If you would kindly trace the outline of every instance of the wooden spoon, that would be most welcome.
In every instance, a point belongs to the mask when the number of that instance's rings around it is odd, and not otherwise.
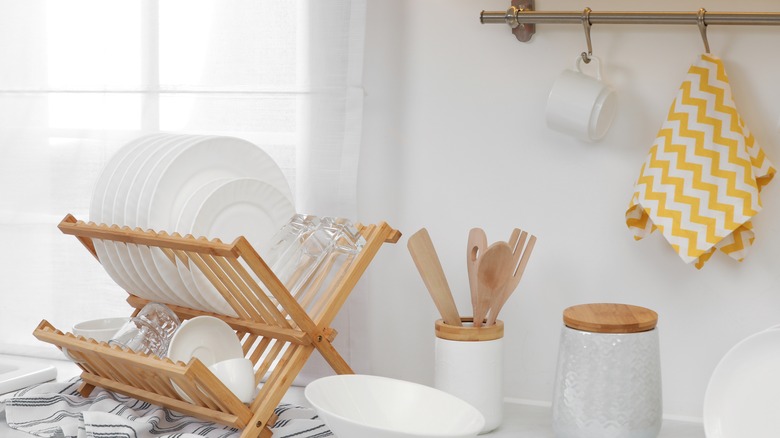
[[[502,289],[497,295],[494,302],[490,304],[489,314],[487,321],[487,325],[495,324],[499,312],[519,283],[534,247],[536,240],[536,236],[531,235],[526,245],[527,232],[515,229],[510,238],[509,245],[512,250],[512,271],[508,280]]]
[[[478,260],[484,253],[488,247],[486,233],[480,228],[474,228],[469,231],[467,249],[467,267],[470,290],[473,315],[475,314],[478,306]]]
[[[479,259],[478,270],[478,305],[474,315],[474,327],[480,327],[486,316],[491,303],[495,301],[497,295],[501,290],[512,274],[514,266],[512,262],[512,251],[507,242],[500,241],[492,244]]]
[[[408,239],[407,246],[414,262],[442,318],[447,325],[462,326],[461,320],[452,295],[441,264],[427,230],[422,228]]]

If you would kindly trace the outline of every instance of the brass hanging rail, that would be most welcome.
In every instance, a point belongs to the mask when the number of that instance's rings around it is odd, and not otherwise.
[[[534,0],[514,0],[511,7],[506,11],[481,11],[480,20],[482,24],[508,24],[519,41],[528,41],[535,32],[535,24],[583,24],[583,11],[534,11]],[[657,12],[641,11],[591,11],[588,16],[590,24],[666,24],[695,25],[699,24],[700,11],[682,12],[661,11]],[[706,12],[704,19],[704,25],[780,25],[780,12]]]

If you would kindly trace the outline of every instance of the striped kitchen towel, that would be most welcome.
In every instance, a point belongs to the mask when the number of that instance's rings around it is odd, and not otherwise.
[[[186,416],[167,409],[97,388],[89,398],[80,397],[77,390],[82,381],[78,378],[68,382],[46,383],[21,390],[5,401],[5,416],[9,427],[41,437],[64,438],[186,438],[196,437],[219,438],[239,438],[240,430]],[[313,409],[281,403],[276,410],[278,418],[272,429],[274,438],[321,438],[334,436]]]
[[[717,249],[742,262],[754,239],[751,220],[762,208],[760,191],[775,176],[774,168],[738,113],[732,97],[728,78],[722,60],[709,54],[703,54],[690,68],[641,170],[626,216],[626,222],[637,241],[658,229],[686,263],[693,262],[699,270]]]

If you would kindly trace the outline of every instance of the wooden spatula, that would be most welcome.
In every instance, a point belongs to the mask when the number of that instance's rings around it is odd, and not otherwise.
[[[474,327],[480,327],[492,303],[512,274],[514,265],[512,263],[512,251],[507,242],[499,241],[490,245],[483,255],[479,258],[478,273],[478,305],[474,315]]]
[[[480,256],[484,254],[488,247],[486,233],[480,228],[474,228],[469,231],[467,247],[467,269],[471,296],[472,312],[476,312],[478,305],[478,260]]]
[[[414,262],[442,318],[446,324],[458,326],[462,326],[461,320],[439,259],[426,228],[422,228],[408,239],[407,246]]]

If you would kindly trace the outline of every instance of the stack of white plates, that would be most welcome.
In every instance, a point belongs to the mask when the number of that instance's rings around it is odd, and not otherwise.
[[[247,141],[230,137],[157,134],[140,138],[127,144],[110,159],[97,181],[91,202],[89,221],[124,226],[220,239],[228,243],[243,234],[255,248],[261,248],[295,213],[291,190],[280,168],[261,148]],[[237,315],[200,271],[172,263],[158,248],[95,240],[95,248],[101,264],[114,281],[127,291],[142,298],[233,316]]]

